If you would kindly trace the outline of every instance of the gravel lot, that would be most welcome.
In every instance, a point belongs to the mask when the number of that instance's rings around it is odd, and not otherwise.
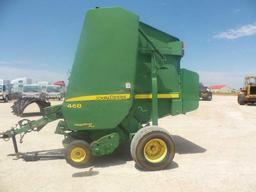
[[[11,142],[0,141],[0,192],[65,192],[74,191],[78,192],[99,191],[126,191],[141,191],[210,192],[228,192],[256,191],[256,106],[239,106],[236,101],[236,97],[232,96],[215,96],[211,102],[201,101],[199,109],[186,115],[172,116],[167,117],[160,120],[160,126],[165,128],[173,135],[176,142],[176,155],[172,164],[167,170],[152,172],[141,171],[137,169],[128,154],[116,154],[96,160],[95,165],[89,177],[88,169],[76,169],[69,166],[63,159],[53,160],[44,160],[32,162],[26,162],[22,160],[13,160],[13,157],[8,157],[7,154],[14,153]],[[45,127],[40,133],[35,132],[26,135],[24,139],[24,143],[19,145],[20,151],[25,152],[41,150],[61,148],[62,136],[54,134],[55,129],[57,122],[53,122]],[[20,119],[11,114],[10,103],[0,103],[0,131],[7,130],[12,126]],[[33,117],[29,119],[36,119],[40,117]]]

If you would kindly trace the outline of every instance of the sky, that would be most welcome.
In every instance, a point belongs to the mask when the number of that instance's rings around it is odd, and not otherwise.
[[[12,79],[25,76],[37,80],[47,81],[67,80],[72,67],[73,62],[82,27],[85,14],[87,10],[96,7],[113,7],[117,6],[122,7],[140,16],[140,20],[152,26],[179,38],[185,43],[185,54],[181,61],[181,67],[189,69],[198,72],[200,76],[200,81],[207,85],[220,84],[224,84],[233,88],[238,88],[242,86],[244,76],[250,74],[256,74],[256,1],[254,0],[179,0],[129,0],[124,1],[116,0],[42,0],[38,1],[32,0],[0,0],[0,78],[5,79]]]

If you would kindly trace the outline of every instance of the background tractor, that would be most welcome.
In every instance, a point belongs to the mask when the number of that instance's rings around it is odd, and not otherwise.
[[[87,12],[76,55],[69,80],[64,102],[59,105],[44,108],[42,119],[30,121],[26,119],[19,122],[17,127],[0,134],[0,138],[12,138],[15,153],[19,155],[15,135],[27,133],[31,131],[39,131],[50,122],[59,120],[55,133],[60,134],[64,136],[65,156],[67,163],[75,167],[85,167],[89,165],[93,158],[111,154],[121,145],[128,143],[132,157],[138,166],[146,170],[157,170],[167,168],[175,156],[175,143],[169,132],[158,126],[158,119],[170,115],[184,114],[198,108],[199,98],[199,77],[197,73],[180,68],[180,60],[184,53],[182,42],[177,38],[152,27],[140,21],[138,16],[121,8],[95,8]]]
[[[256,103],[256,76],[246,76],[244,82],[244,87],[240,89],[240,91],[238,95],[238,102],[240,105],[244,105],[248,103]]]
[[[212,99],[212,93],[210,89],[202,84],[201,82],[200,85],[200,90],[199,95],[201,96],[199,96],[202,100],[207,101],[211,101]]]

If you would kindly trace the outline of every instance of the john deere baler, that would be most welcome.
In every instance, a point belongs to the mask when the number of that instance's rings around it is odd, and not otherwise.
[[[68,85],[66,97],[62,105],[45,108],[43,117],[36,121],[21,120],[19,126],[1,134],[1,138],[12,138],[16,147],[15,135],[20,133],[24,134],[32,130],[38,131],[48,123],[55,120],[60,119],[55,133],[64,135],[65,157],[68,163],[76,167],[88,166],[93,156],[101,156],[113,153],[122,143],[129,143],[132,157],[139,166],[148,170],[154,170],[166,168],[171,162],[174,157],[175,151],[174,141],[168,132],[158,126],[158,119],[165,116],[181,114],[194,110],[198,107],[199,98],[198,93],[199,89],[198,74],[188,70],[180,68],[180,60],[184,53],[183,44],[179,39],[152,27],[140,21],[138,16],[121,8],[97,8],[88,11],[85,18],[84,25]]]

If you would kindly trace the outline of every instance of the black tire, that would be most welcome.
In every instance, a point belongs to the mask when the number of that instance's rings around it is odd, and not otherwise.
[[[209,94],[207,100],[210,101],[212,100],[212,94]]]
[[[149,170],[152,171],[164,169],[168,167],[171,163],[175,155],[175,143],[170,134],[164,129],[160,128],[156,126],[149,126],[141,129],[136,133],[132,140],[130,148],[132,158],[139,167],[145,170]],[[159,142],[159,140],[162,144],[158,143],[159,146],[163,144],[164,141],[164,147],[163,147],[166,152],[161,156],[159,161],[155,161],[152,156],[152,159],[147,158],[146,149],[148,144],[152,149],[152,147],[157,149],[160,147],[153,146],[155,145],[150,146],[150,142]],[[162,151],[158,151],[156,155],[159,153]]]
[[[21,98],[14,102],[14,103],[11,107],[13,111],[12,111],[15,115],[19,116],[23,116],[24,115],[23,113],[27,106],[33,103],[36,103],[38,106],[40,110],[40,114],[42,114],[43,109],[46,107],[50,106],[50,102],[47,101],[39,98]]]
[[[207,96],[205,93],[204,96],[201,96],[202,100],[205,101],[211,101],[212,99],[212,93],[211,92],[207,92]]]
[[[65,149],[65,158],[67,163],[74,167],[79,168],[84,168],[89,166],[91,162],[92,157],[91,153],[90,146],[86,141],[80,140],[75,140],[70,143],[69,143]],[[83,154],[84,152],[85,154],[85,155]]]
[[[241,105],[245,105],[245,95],[243,94],[239,94],[238,97],[238,103]]]

